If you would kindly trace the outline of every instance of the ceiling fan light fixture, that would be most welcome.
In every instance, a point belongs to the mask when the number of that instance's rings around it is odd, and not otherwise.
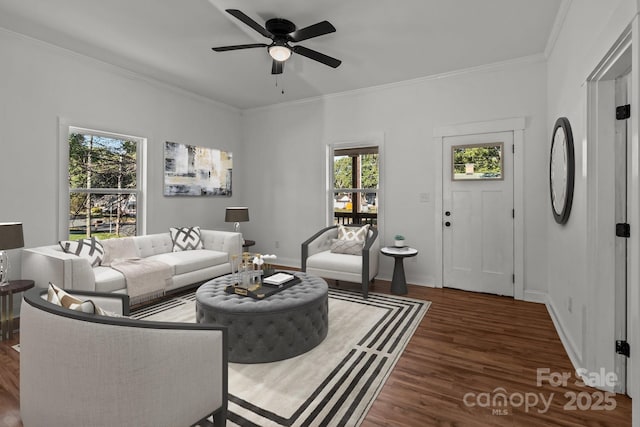
[[[283,62],[289,59],[292,53],[288,47],[281,45],[273,45],[268,48],[269,53],[272,58],[277,61]]]

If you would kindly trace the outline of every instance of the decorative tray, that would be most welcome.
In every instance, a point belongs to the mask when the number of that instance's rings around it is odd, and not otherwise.
[[[300,278],[292,275],[293,278],[278,285],[273,284],[264,283],[264,276],[261,282],[248,288],[248,289],[237,284],[230,285],[225,288],[225,293],[235,294],[256,299],[263,299],[290,287],[302,282]]]

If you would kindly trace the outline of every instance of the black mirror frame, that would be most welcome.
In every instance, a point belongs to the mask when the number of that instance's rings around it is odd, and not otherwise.
[[[566,224],[569,218],[571,211],[574,190],[575,174],[575,167],[574,144],[571,126],[569,120],[565,117],[561,117],[556,120],[552,133],[550,153],[549,166],[549,185],[551,206],[555,221],[561,225]],[[556,212],[553,202],[553,184],[551,180],[552,155],[554,147],[556,131],[561,127],[564,134],[567,153],[567,168],[566,195],[561,212]]]

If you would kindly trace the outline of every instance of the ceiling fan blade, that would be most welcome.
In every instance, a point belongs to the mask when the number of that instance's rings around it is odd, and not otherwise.
[[[292,47],[292,50],[296,53],[322,63],[331,67],[336,68],[340,65],[342,61],[331,57],[316,51],[305,47],[297,45]]]
[[[289,39],[294,42],[298,42],[330,33],[337,31],[332,24],[325,20],[316,24],[312,25],[296,31],[289,35]]]
[[[283,72],[284,65],[284,61],[279,61],[273,60],[272,63],[272,69],[271,74],[282,74]]]
[[[274,36],[269,32],[266,29],[251,18],[239,10],[235,9],[226,9],[226,13],[227,12],[236,18],[256,31],[265,37],[270,38]]]
[[[220,52],[243,49],[256,48],[263,47],[267,47],[270,45],[260,43],[258,44],[253,44],[233,45],[231,46],[215,47],[211,49],[215,51]]]

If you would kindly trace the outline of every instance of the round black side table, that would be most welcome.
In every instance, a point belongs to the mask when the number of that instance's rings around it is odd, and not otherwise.
[[[418,253],[417,249],[406,247],[384,247],[380,249],[382,254],[393,257],[395,260],[393,275],[391,285],[391,293],[398,295],[404,295],[408,293],[407,288],[403,262],[404,258],[416,256]]]
[[[13,293],[22,292],[34,287],[34,280],[14,280],[6,282],[8,283],[0,287],[0,304],[2,312],[0,318],[1,340],[11,339],[13,337],[14,325],[13,300]]]

